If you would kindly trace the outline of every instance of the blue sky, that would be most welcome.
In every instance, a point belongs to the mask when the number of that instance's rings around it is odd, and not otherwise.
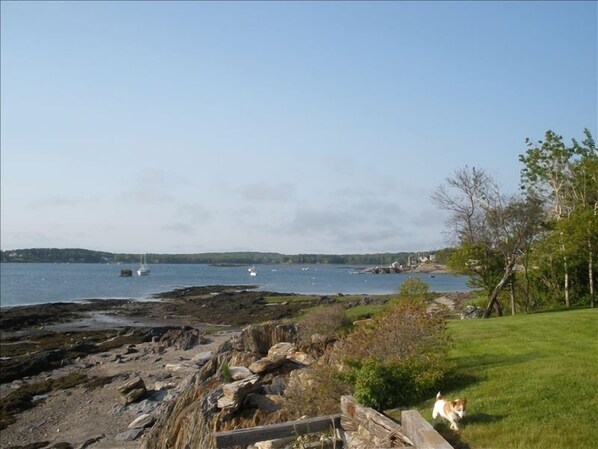
[[[454,170],[467,165],[485,168],[509,192],[516,192],[525,137],[538,141],[549,128],[569,139],[580,138],[585,127],[597,137],[598,3],[594,2],[1,2],[1,248],[76,247],[119,252],[190,253],[212,251],[273,251],[287,253],[359,253],[427,250],[446,246],[445,215],[430,202],[430,193]]]

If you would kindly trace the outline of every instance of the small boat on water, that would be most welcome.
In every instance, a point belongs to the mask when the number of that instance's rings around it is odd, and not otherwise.
[[[138,276],[148,276],[151,270],[147,265],[146,257],[144,254],[141,258],[140,262],[140,266],[137,271]]]
[[[249,275],[252,276],[257,276],[257,272],[256,271],[255,266],[251,266],[253,267],[248,268]]]
[[[132,274],[132,270],[128,269],[122,269],[120,273],[120,277],[131,277],[133,273]]]

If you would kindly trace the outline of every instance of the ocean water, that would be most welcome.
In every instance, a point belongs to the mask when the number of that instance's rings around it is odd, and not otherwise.
[[[183,287],[211,285],[257,285],[260,290],[293,293],[330,295],[335,294],[388,294],[397,292],[402,282],[411,277],[419,277],[428,284],[431,291],[444,292],[467,291],[467,277],[447,274],[368,274],[355,273],[364,268],[344,265],[255,265],[257,276],[249,276],[248,266],[224,267],[195,264],[152,264],[149,276],[136,276],[137,265],[85,264],[1,263],[0,268],[0,303],[1,307],[58,302],[69,302],[86,299],[127,298],[142,300],[151,299],[155,294]],[[127,268],[133,270],[134,277],[120,277],[120,270]]]

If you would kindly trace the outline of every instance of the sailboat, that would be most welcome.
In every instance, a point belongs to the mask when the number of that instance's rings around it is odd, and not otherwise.
[[[146,255],[142,255],[140,259],[140,265],[136,273],[140,276],[144,276],[149,275],[150,271],[151,271],[149,267],[147,265],[146,259]]]
[[[256,271],[255,266],[251,266],[253,267],[248,268],[249,275],[252,276],[257,276],[257,272]]]

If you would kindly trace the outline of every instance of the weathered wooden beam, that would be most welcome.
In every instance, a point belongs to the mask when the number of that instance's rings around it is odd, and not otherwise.
[[[434,429],[432,425],[425,420],[416,410],[408,410],[406,411],[402,411],[401,418],[403,429],[406,434],[413,442],[414,446],[418,449],[454,449],[451,445]]]
[[[386,447],[402,447],[412,444],[410,440],[405,434],[400,424],[373,409],[359,405],[352,396],[341,396],[341,427],[347,432],[355,432],[361,435],[361,439],[369,441],[377,446],[383,445]]]
[[[328,416],[304,419],[278,424],[268,425],[230,431],[218,432],[215,434],[216,444],[217,448],[223,449],[231,446],[240,445],[248,445],[256,442],[291,437],[306,434],[327,431],[332,428],[340,428],[340,414]]]

